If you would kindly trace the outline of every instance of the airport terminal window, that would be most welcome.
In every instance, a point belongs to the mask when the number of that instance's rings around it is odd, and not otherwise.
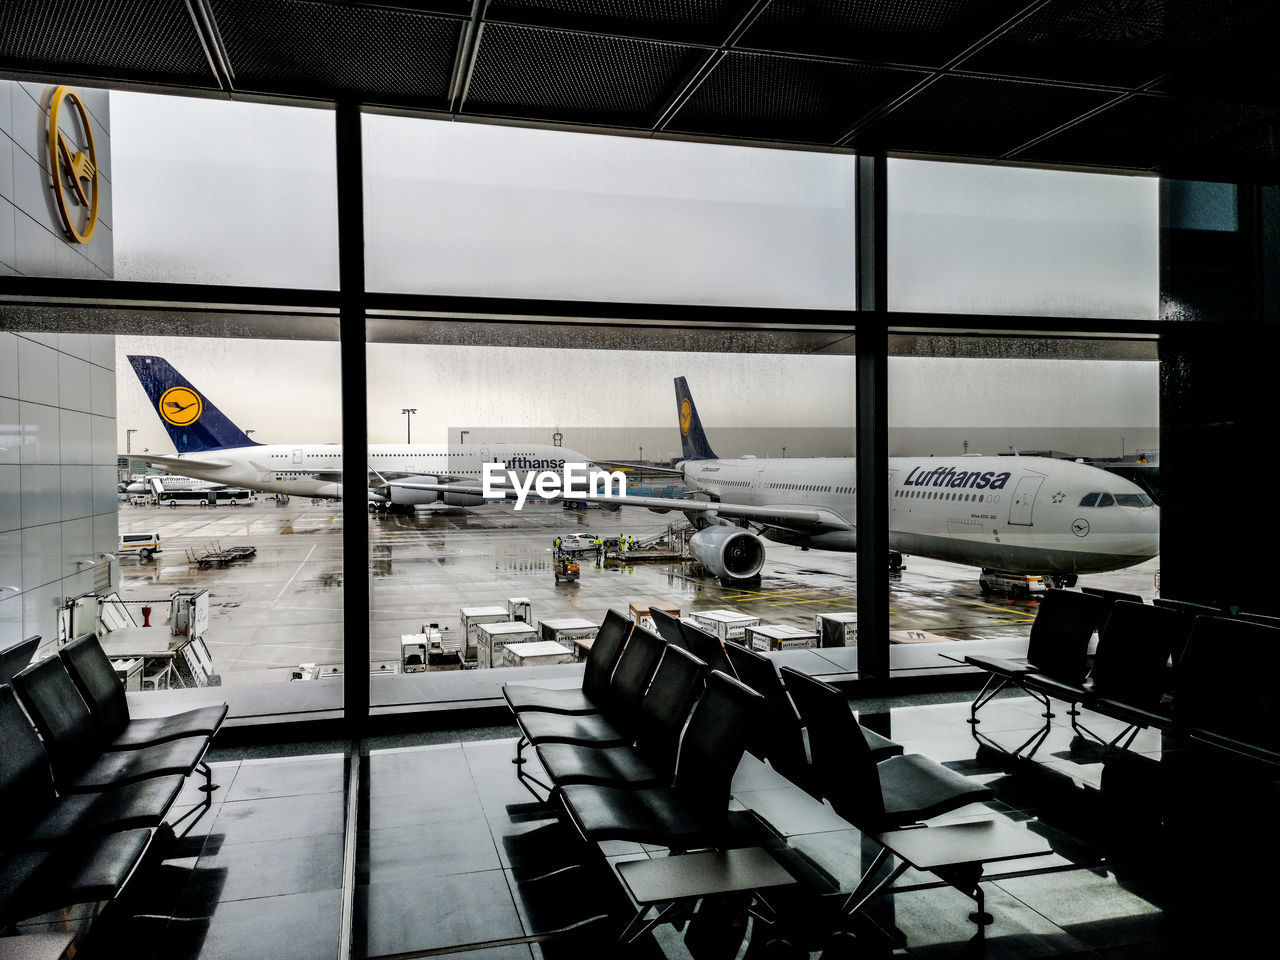
[[[116,279],[293,288],[337,289],[337,221],[334,113],[320,109],[113,91],[110,95],[114,262]]]
[[[763,530],[733,526],[732,504],[766,504],[811,512],[818,505],[853,519],[853,484],[801,482],[796,473],[851,468],[855,407],[852,355],[662,350],[662,336],[610,338],[594,333],[577,337],[578,343],[600,342],[597,350],[434,343],[429,323],[378,327],[385,341],[368,344],[368,425],[373,450],[410,430],[419,453],[434,453],[429,445],[448,445],[448,456],[415,476],[412,463],[385,463],[387,486],[373,486],[376,502],[370,516],[371,655],[375,663],[396,660],[404,674],[374,671],[369,690],[375,712],[433,698],[458,668],[477,689],[497,689],[481,672],[511,665],[553,665],[574,658],[573,621],[599,625],[608,610],[668,601],[686,615],[730,607],[764,618],[762,622],[814,629],[816,611],[857,609],[853,539],[817,546],[796,535],[758,541],[767,561],[759,580],[711,550],[699,550],[708,533],[690,525],[682,511],[655,512],[640,505],[612,509],[599,499],[544,502],[534,494],[520,506],[499,492],[483,503],[471,495],[478,460],[513,470],[519,483],[535,476],[519,464],[596,460],[623,468],[629,498],[691,498],[699,485],[723,500],[724,522],[707,528],[756,538]],[[709,448],[701,451],[681,436],[681,404],[673,385],[684,378]],[[713,455],[720,459],[683,479],[678,473],[680,461]],[[595,378],[565,384],[564,370],[598,370]],[[803,341],[771,330],[768,340],[775,349]],[[796,597],[793,605],[751,601],[755,595]],[[561,642],[539,652],[524,646],[551,637]],[[688,536],[697,541],[689,552],[702,560],[680,560]],[[556,544],[579,543],[573,554],[559,556]],[[458,491],[431,489],[452,479]],[[530,627],[514,626],[515,616],[527,616]]]
[[[983,597],[1014,590],[1014,602],[1034,601],[1026,576],[1045,578],[1034,583],[1060,586],[1090,585],[1152,597],[1159,563],[1159,366],[1151,342],[921,336],[892,336],[889,362],[890,548],[908,555],[901,588],[918,591],[921,581],[949,612],[940,618],[931,613],[929,631],[963,640],[1025,637],[1030,620],[1011,622],[1007,606],[982,604]],[[906,603],[894,605],[890,620],[896,629],[919,629]],[[975,481],[983,490],[959,490]]]
[[[300,686],[294,699],[263,693],[261,711],[271,712],[307,698],[340,706],[345,657],[343,638],[344,581],[342,554],[343,526],[340,506],[342,454],[319,446],[341,441],[338,345],[327,341],[119,336],[115,338],[116,443],[132,453],[117,514],[121,535],[158,528],[163,542],[154,557],[121,557],[119,590],[125,610],[141,625],[144,608],[150,608],[153,625],[162,629],[169,617],[168,595],[174,591],[207,592],[207,672],[226,688],[321,681],[309,694]],[[178,453],[215,463],[181,470],[147,463],[147,456]],[[187,416],[169,405],[188,389],[199,392],[200,413],[190,426],[176,425]],[[292,457],[297,449],[302,458],[287,471],[260,470],[265,461]],[[147,498],[143,506],[133,506],[127,498],[137,491]],[[184,499],[181,490],[208,491],[197,500]],[[225,442],[227,449],[204,449]]]
[[[889,310],[903,311],[1156,320],[1158,304],[1158,179],[1151,178],[894,159],[888,161]]]
[[[851,309],[854,303],[855,230],[852,156],[549,131],[366,114],[364,123],[367,288],[392,292],[602,301]]]

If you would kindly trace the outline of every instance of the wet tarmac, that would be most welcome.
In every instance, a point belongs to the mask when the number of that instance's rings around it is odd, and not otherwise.
[[[857,611],[856,556],[770,544],[760,584],[724,587],[689,563],[596,561],[593,554],[580,556],[581,580],[556,584],[552,570],[552,545],[557,535],[572,533],[643,539],[659,535],[678,519],[641,510],[571,512],[552,504],[529,504],[520,512],[502,504],[470,509],[420,509],[416,515],[370,515],[371,653],[373,659],[397,660],[400,636],[434,622],[457,637],[460,607],[502,605],[511,597],[529,598],[534,620],[579,616],[599,622],[610,607],[624,609],[637,600],[677,603],[682,613],[723,607],[760,617],[763,623],[813,628],[815,613]],[[173,590],[210,590],[210,625],[205,639],[225,685],[285,680],[301,663],[342,664],[343,621],[342,521],[339,505],[295,498],[284,506],[264,500],[234,508],[120,506],[120,533],[159,532],[164,551],[147,563],[129,557],[121,561],[121,593],[137,616],[143,604],[153,607],[152,621],[161,626]],[[1034,616],[1034,603],[981,597],[977,569],[910,556],[905,571],[893,582],[890,625],[893,632],[922,631],[961,641],[1025,637]],[[1080,577],[1080,583],[1152,596],[1159,558],[1124,571]],[[223,566],[200,567],[192,560],[206,552],[240,546],[256,547],[255,557]]]

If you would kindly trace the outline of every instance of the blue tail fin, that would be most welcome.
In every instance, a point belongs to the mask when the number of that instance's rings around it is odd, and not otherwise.
[[[678,414],[681,436],[683,460],[688,461],[718,459],[707,440],[685,378],[679,376],[675,381]]]
[[[168,361],[161,357],[129,355],[129,360],[171,439],[178,453],[196,453],[210,450],[258,445],[187,381]]]

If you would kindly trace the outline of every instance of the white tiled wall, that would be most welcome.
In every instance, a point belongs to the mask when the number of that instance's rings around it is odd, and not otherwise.
[[[37,633],[51,643],[56,635],[56,610],[63,598],[92,590],[93,576],[89,561],[101,562],[101,554],[114,554],[117,543],[115,468],[114,336],[82,334],[29,334],[0,332],[0,647]]]

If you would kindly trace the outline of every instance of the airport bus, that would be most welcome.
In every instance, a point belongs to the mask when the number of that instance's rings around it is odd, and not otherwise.
[[[158,503],[174,507],[181,505],[215,506],[219,504],[226,504],[234,506],[252,501],[254,494],[249,489],[228,487],[214,490],[165,490],[159,495]]]

